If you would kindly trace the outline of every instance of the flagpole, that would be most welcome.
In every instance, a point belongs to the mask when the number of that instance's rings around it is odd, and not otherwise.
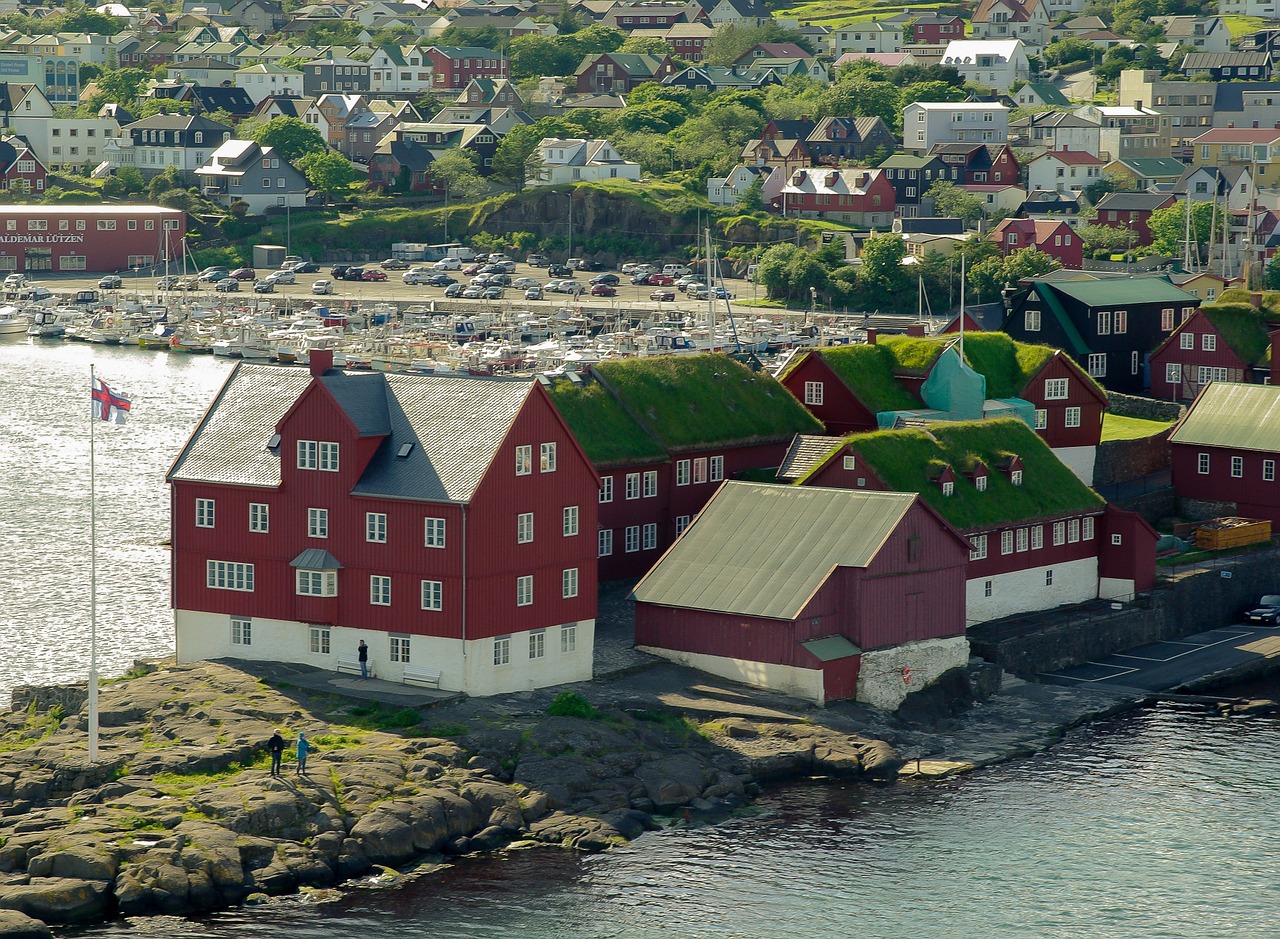
[[[96,506],[94,425],[97,421],[94,412],[92,394],[96,389],[96,380],[93,362],[91,364],[90,456],[91,564],[90,589],[90,659],[88,685],[88,719],[89,723],[88,760],[93,763],[98,761],[98,736],[99,726],[98,703],[98,679],[96,655]]]

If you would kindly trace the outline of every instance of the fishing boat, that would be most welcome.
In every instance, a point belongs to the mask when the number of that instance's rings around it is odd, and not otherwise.
[[[22,308],[12,305],[0,306],[0,337],[25,336],[30,325],[30,317]]]

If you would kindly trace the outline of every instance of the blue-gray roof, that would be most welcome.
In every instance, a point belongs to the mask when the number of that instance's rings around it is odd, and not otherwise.
[[[379,374],[351,375],[340,372],[333,372],[322,377],[321,382],[356,426],[361,437],[384,436],[391,432],[384,376]]]
[[[308,548],[299,553],[290,563],[291,567],[306,570],[340,570],[344,566],[329,551],[317,548]]]

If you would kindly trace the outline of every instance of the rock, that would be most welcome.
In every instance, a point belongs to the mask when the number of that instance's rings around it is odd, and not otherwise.
[[[0,939],[50,939],[52,932],[46,924],[23,913],[13,910],[0,910]]]
[[[598,851],[624,842],[622,835],[611,825],[601,819],[556,812],[532,826],[530,833],[535,839],[548,843],[591,851]]]
[[[701,794],[705,784],[706,769],[702,763],[686,753],[646,763],[637,769],[636,776],[644,784],[647,795],[660,810],[674,808],[685,804]]]
[[[31,878],[28,884],[0,886],[0,909],[14,910],[48,923],[70,923],[90,921],[101,917],[106,912],[107,884],[101,881],[39,878]]]
[[[759,732],[754,725],[742,718],[731,717],[724,719],[719,722],[728,736],[735,739],[753,739],[759,736]]]
[[[511,841],[511,832],[497,825],[491,825],[470,838],[470,851],[490,851],[499,849]]]
[[[103,854],[99,847],[77,846],[66,849],[34,856],[28,862],[28,873],[33,877],[50,877],[85,880],[114,881],[117,871],[117,862],[114,857]]]
[[[349,878],[362,875],[374,866],[365,853],[362,845],[355,839],[346,837],[343,841],[340,852],[336,860],[335,869],[340,877]]]

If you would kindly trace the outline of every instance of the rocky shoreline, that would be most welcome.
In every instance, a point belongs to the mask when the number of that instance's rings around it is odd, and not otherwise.
[[[660,826],[663,817],[717,819],[748,803],[764,782],[806,775],[889,782],[900,776],[946,775],[1049,746],[1072,724],[1135,706],[1136,699],[1036,685],[992,688],[989,673],[957,674],[934,694],[919,695],[915,714],[889,715],[853,704],[821,709],[663,665],[626,678],[585,684],[557,698],[556,690],[460,701],[420,711],[365,704],[268,680],[226,662],[166,667],[103,686],[100,698],[102,760],[85,762],[84,688],[24,689],[0,724],[0,797],[0,936],[48,936],[49,925],[153,914],[182,915],[215,910],[313,887],[329,887],[374,871],[529,842],[600,851]],[[304,730],[317,746],[302,777],[289,759],[283,777],[271,778],[265,742],[277,726],[291,739]]]

